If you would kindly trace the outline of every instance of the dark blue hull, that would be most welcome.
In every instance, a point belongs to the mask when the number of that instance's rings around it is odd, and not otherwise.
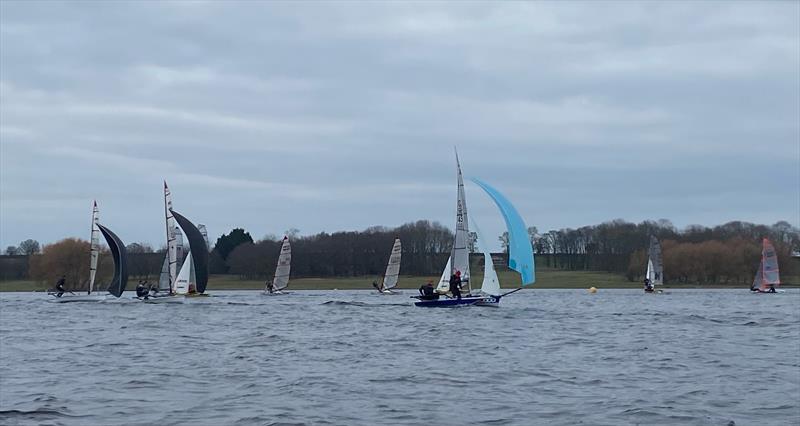
[[[420,300],[415,302],[415,306],[424,307],[453,307],[474,305],[477,306],[491,306],[495,307],[499,305],[500,296],[465,296],[460,299],[450,298],[442,298],[434,300]]]

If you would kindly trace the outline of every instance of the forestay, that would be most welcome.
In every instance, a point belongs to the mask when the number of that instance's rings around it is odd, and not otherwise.
[[[289,282],[291,261],[291,246],[288,237],[284,237],[276,268],[275,275],[273,279],[273,287],[274,291],[279,291],[287,287]]]
[[[400,238],[396,238],[392,248],[383,282],[382,290],[389,290],[393,288],[397,285],[398,281],[401,262],[401,257],[402,251]]]

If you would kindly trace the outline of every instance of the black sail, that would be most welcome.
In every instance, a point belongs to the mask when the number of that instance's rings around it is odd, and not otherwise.
[[[202,293],[205,291],[208,281],[208,265],[209,255],[205,240],[202,234],[194,224],[176,211],[170,210],[187,238],[190,246],[190,250],[195,269],[196,288],[197,292]]]
[[[127,284],[128,276],[127,255],[125,246],[118,236],[110,230],[102,225],[97,224],[106,241],[111,251],[114,263],[114,274],[111,282],[108,288],[108,292],[117,297],[120,297],[124,291]]]

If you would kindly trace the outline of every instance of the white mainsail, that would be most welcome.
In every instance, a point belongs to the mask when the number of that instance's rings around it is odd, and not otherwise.
[[[175,239],[176,243],[176,269],[181,270],[185,260],[185,255],[189,251],[185,249],[183,233],[179,226],[176,226],[174,230]]]
[[[191,271],[193,263],[192,260],[191,253],[190,251],[177,277],[175,289],[175,293],[180,295],[187,294],[189,290],[190,285],[194,284],[192,280],[192,271]]]
[[[197,228],[200,232],[205,240],[206,246],[209,252],[211,252],[211,245],[210,247],[206,226],[203,224],[198,224]]]
[[[90,274],[88,288],[90,295],[94,288],[94,284],[95,280],[99,254],[99,241],[100,231],[98,226],[99,216],[99,211],[95,200],[93,204],[92,216],[91,233],[90,260]]]
[[[291,246],[289,242],[288,237],[284,237],[273,281],[273,291],[279,291],[287,287],[289,282],[291,261]]]
[[[469,234],[468,219],[465,192],[462,174],[457,153],[456,152],[457,168],[458,192],[456,218],[456,225],[454,243],[451,254],[452,263],[450,273],[455,274],[460,271],[460,276],[462,283],[466,283],[471,293],[471,286],[469,280],[470,275],[469,266],[469,252],[468,245],[470,237]]]
[[[177,255],[176,248],[175,225],[175,220],[172,213],[172,204],[171,193],[165,181],[164,184],[165,212],[167,239],[167,259],[168,267],[169,291],[174,294],[175,290],[177,270]]]
[[[489,245],[487,240],[485,240],[476,222],[473,219],[472,223],[478,237],[476,243],[477,248],[484,254],[484,273],[483,280],[481,285],[480,292],[494,296],[500,296],[501,292],[499,280],[496,272],[489,248],[488,247]]]
[[[659,242],[655,236],[651,236],[650,244],[648,252],[648,263],[646,276],[650,281],[652,285],[663,285],[663,267],[661,247]]]
[[[382,290],[389,290],[395,287],[398,282],[401,260],[401,255],[402,251],[400,238],[396,238],[391,252],[383,282]]]

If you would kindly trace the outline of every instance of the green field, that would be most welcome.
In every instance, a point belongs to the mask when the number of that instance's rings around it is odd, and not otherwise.
[[[543,268],[537,271],[537,281],[533,288],[585,289],[593,286],[599,288],[641,288],[641,283],[628,281],[623,275],[594,271],[566,271]],[[291,289],[317,289],[321,290],[342,289],[372,289],[371,283],[379,277],[364,276],[364,277],[332,278],[298,278],[290,280]],[[211,275],[208,285],[208,290],[264,290],[264,280],[240,280],[237,276],[223,275]],[[53,287],[52,283],[41,283],[33,281],[0,281],[0,291],[43,291]],[[400,276],[398,288],[415,290],[430,279],[436,283],[440,276]],[[518,287],[520,282],[519,275],[507,270],[497,272],[502,286],[509,289]],[[746,284],[711,285],[685,284],[669,284],[663,288],[746,288]],[[482,279],[481,274],[474,274],[473,279],[473,287],[479,287]],[[800,283],[800,277],[783,277],[786,283]],[[138,280],[130,279],[127,288],[132,291]]]

